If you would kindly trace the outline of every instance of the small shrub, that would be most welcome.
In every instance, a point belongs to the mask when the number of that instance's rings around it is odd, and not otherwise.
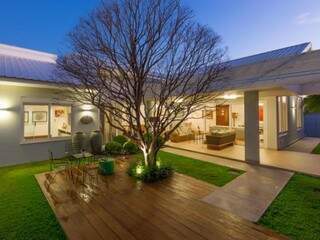
[[[122,147],[128,140],[127,137],[126,137],[122,135],[118,135],[114,137],[113,140],[113,141],[121,144]]]
[[[121,154],[122,152],[123,147],[122,146],[119,142],[113,141],[110,142],[105,145],[105,152],[108,154]]]
[[[154,166],[156,167],[152,167],[146,168],[145,172],[141,176],[141,180],[145,182],[155,182],[160,180],[165,179],[170,176],[171,176],[173,171],[171,167],[167,166],[159,166],[161,167]]]
[[[165,179],[172,175],[173,171],[172,167],[168,165],[147,167],[142,165],[135,162],[136,163],[131,164],[128,170],[128,174],[133,177],[144,182],[149,182],[147,183],[156,182]]]
[[[139,152],[139,147],[135,143],[131,141],[127,141],[123,146],[123,149],[126,154],[135,154]]]

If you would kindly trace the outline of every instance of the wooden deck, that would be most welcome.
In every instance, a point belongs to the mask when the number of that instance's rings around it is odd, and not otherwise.
[[[44,194],[57,217],[57,218],[69,239],[123,239],[127,240],[134,239],[227,239],[285,239],[284,237],[266,229],[199,200],[214,190],[216,187],[201,181],[177,173],[171,178],[155,184],[144,184],[135,181],[125,174],[125,164],[117,164],[117,170],[115,175],[106,177],[99,176],[96,180],[83,184],[73,184],[63,173],[59,173],[52,184],[48,187],[45,173],[37,175],[36,178]]]

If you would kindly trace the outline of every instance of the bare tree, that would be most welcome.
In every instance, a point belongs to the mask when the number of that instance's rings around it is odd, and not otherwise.
[[[212,30],[195,22],[192,11],[181,5],[180,0],[116,0],[103,3],[87,17],[82,20],[69,35],[70,52],[59,58],[58,63],[59,68],[63,74],[62,83],[68,85],[73,97],[79,102],[90,102],[105,114],[108,123],[138,144],[144,155],[145,164],[151,166],[155,164],[158,151],[163,144],[169,137],[190,114],[198,110],[206,103],[215,99],[218,95],[211,93],[217,91],[223,83],[221,76],[224,69],[223,60],[224,51],[220,46],[220,38]]]

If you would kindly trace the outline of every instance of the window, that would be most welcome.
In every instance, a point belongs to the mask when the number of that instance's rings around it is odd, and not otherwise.
[[[71,107],[69,106],[64,106],[52,105],[51,108],[51,112],[50,131],[51,137],[60,137],[71,136]]]
[[[45,139],[59,137],[64,137],[71,136],[71,107],[69,106],[58,105],[42,104],[25,104],[24,107],[24,139]]]
[[[48,130],[49,126],[48,121],[48,105],[25,105],[24,108],[24,138],[26,139],[30,139],[47,138],[48,136]]]
[[[296,120],[297,128],[302,128],[302,98],[300,97],[297,98],[296,113],[296,118],[297,116]]]
[[[282,97],[278,97],[278,129],[279,133],[283,133],[288,131],[288,106],[287,97],[285,96],[280,96]]]

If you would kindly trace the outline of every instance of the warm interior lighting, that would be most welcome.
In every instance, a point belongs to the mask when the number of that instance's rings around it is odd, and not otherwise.
[[[239,97],[237,95],[233,94],[225,94],[223,97],[224,99],[229,100],[237,99]]]

